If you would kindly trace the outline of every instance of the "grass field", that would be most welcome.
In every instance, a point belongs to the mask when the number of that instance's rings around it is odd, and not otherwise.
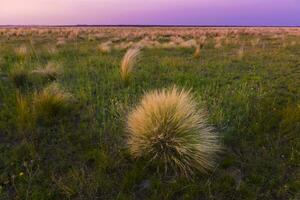
[[[300,28],[73,28],[0,28],[0,199],[258,199],[288,199],[295,200],[300,198]],[[206,108],[208,115],[208,122],[220,136],[223,149],[219,154],[215,168],[208,173],[197,172],[191,179],[163,173],[146,159],[136,159],[131,156],[127,146],[126,118],[129,112],[138,104],[144,93],[156,89],[168,88],[174,86],[191,90],[199,104]],[[120,76],[120,67],[122,59],[127,49],[138,45],[141,50],[139,57],[133,68],[130,79],[125,85]],[[59,95],[59,99],[49,98],[49,90]]]

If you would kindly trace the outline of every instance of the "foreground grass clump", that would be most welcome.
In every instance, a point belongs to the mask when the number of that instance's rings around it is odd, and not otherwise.
[[[73,96],[69,93],[64,90],[56,83],[52,83],[41,91],[35,94],[34,99],[34,104],[36,111],[37,118],[40,119],[42,118],[47,120],[48,119],[50,120],[56,117],[61,116],[68,113],[72,108],[73,100]]]
[[[132,48],[127,51],[122,60],[121,66],[120,68],[120,72],[122,81],[126,84],[130,81],[133,68],[135,63],[136,63],[137,59],[140,54],[140,48]]]
[[[188,177],[193,174],[196,170],[204,172],[213,168],[215,163],[215,158],[216,154],[220,149],[217,136],[207,124],[205,115],[202,111],[198,109],[197,104],[189,91],[184,90],[180,90],[175,87],[174,88],[153,91],[145,95],[140,103],[129,115],[127,125],[129,136],[128,142],[131,154],[136,158],[144,157],[163,166],[165,171],[171,170],[177,174],[183,175]]]

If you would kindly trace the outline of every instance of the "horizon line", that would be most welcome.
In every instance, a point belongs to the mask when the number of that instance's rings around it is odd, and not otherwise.
[[[233,27],[240,28],[247,27],[252,28],[250,27],[256,28],[254,27],[262,28],[266,27],[267,28],[273,28],[271,27],[277,28],[281,28],[279,27],[286,28],[300,28],[300,25],[171,25],[167,25],[151,24],[147,25],[133,24],[72,24],[67,25],[61,24],[41,25],[36,24],[16,25],[11,24],[3,25],[0,24],[0,28],[7,27],[56,27],[184,27],[182,28],[187,27],[185,28],[192,27],[197,27],[202,28],[208,27],[214,28],[212,27],[217,27],[223,28],[221,27],[228,28]]]

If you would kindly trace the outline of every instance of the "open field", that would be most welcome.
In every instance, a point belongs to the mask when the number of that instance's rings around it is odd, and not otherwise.
[[[295,200],[300,198],[300,28],[128,28],[79,28],[56,28],[0,28],[0,199],[193,199],[288,199]],[[197,170],[191,178],[158,169],[155,163],[146,158],[135,158],[130,151],[128,145],[127,116],[139,103],[144,94],[155,89],[174,87],[190,89],[197,104],[205,109],[209,124],[220,139],[222,146],[213,168],[206,173]],[[137,60],[132,63],[122,60],[128,49],[139,49],[127,57]],[[131,64],[131,68],[125,68]]]

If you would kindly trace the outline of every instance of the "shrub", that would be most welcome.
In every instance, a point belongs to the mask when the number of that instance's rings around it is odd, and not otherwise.
[[[159,169],[161,165],[166,172],[171,171],[184,176],[189,177],[196,171],[206,172],[214,167],[216,154],[220,150],[220,146],[218,142],[218,137],[211,127],[207,125],[206,115],[203,111],[198,109],[195,99],[191,96],[190,91],[183,90],[179,90],[175,87],[169,89],[157,90],[147,93],[142,99],[140,103],[129,115],[127,121],[127,130],[129,134],[128,143],[131,155],[135,158],[144,158],[157,163]]]

